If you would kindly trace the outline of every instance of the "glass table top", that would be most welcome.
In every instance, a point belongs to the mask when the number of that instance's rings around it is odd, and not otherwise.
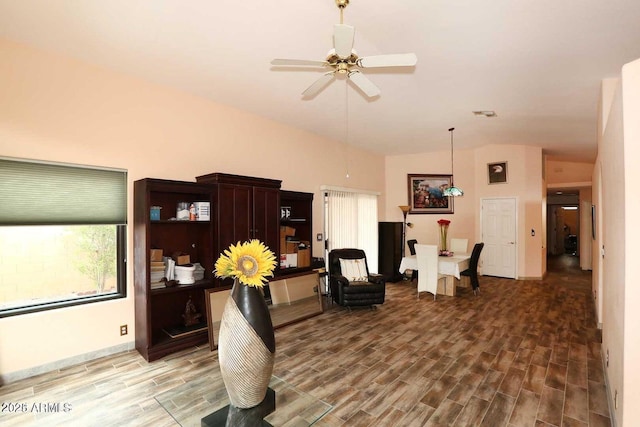
[[[183,427],[200,427],[202,418],[224,407],[230,403],[219,371],[211,375],[201,376],[156,396],[156,401]],[[296,388],[290,384],[276,377],[272,377],[269,387],[276,392],[276,410],[264,419],[274,426],[310,426],[331,410],[332,406]]]

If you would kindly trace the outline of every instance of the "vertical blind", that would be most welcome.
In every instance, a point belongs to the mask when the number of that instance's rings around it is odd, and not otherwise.
[[[122,170],[95,168],[65,164],[40,162],[17,159],[0,158],[0,225],[57,225],[80,224],[126,224],[127,214],[127,172]]]
[[[325,190],[326,207],[325,211],[326,221],[327,250],[342,248],[358,248],[364,250],[367,256],[367,264],[371,273],[376,273],[378,269],[378,238],[377,195],[368,193],[360,193],[352,191],[332,190]]]

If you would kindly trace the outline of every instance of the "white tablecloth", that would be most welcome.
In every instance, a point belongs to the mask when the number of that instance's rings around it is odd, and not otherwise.
[[[440,274],[453,276],[460,280],[460,272],[466,270],[469,266],[470,254],[454,254],[453,256],[447,257],[438,257],[438,269]],[[399,270],[402,274],[406,269],[417,270],[417,260],[415,255],[411,256],[407,256],[402,258]]]

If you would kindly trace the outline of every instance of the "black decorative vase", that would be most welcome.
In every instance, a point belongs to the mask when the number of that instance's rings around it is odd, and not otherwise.
[[[275,358],[275,337],[269,310],[266,303],[262,292],[259,288],[242,284],[236,280],[224,308],[220,326],[218,352],[221,373],[231,404],[237,408],[251,408],[260,404],[265,398],[273,370]]]

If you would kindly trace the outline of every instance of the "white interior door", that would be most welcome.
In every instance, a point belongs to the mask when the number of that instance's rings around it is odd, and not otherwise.
[[[495,199],[482,199],[482,240],[485,244],[482,254],[482,274],[508,278],[516,278],[516,265],[517,243],[516,237],[517,205],[515,198],[499,198]]]

